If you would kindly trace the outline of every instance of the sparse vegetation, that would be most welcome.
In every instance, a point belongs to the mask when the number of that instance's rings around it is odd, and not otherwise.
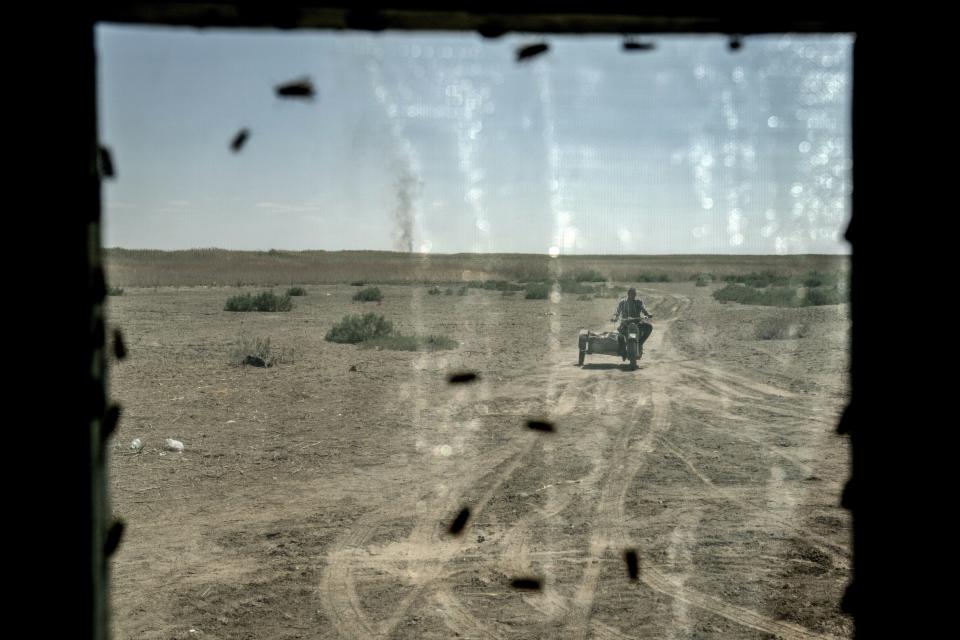
[[[397,334],[379,337],[364,341],[360,344],[360,348],[365,349],[377,348],[388,350],[411,351],[425,351],[448,350],[457,348],[458,344],[455,340],[445,336],[432,335],[424,336],[405,336]]]
[[[587,301],[592,300],[592,296],[588,295],[579,295],[577,298],[578,301]]]
[[[325,340],[332,342],[354,344],[377,338],[393,335],[393,325],[381,315],[368,313],[363,315],[348,315],[330,329],[325,336]]]
[[[247,287],[267,287],[271,283],[298,283],[302,285],[349,283],[360,288],[372,284],[423,284],[422,258],[403,252],[369,251],[278,251],[273,252],[235,251],[211,248],[171,251],[106,248],[104,257],[110,282],[129,287],[210,285],[221,286],[242,282]],[[593,271],[605,275],[607,282],[634,283],[637,272],[653,277],[662,273],[675,281],[693,280],[692,276],[703,272],[717,274],[714,281],[720,281],[720,274],[744,274],[766,270],[792,277],[799,277],[814,272],[828,274],[845,271],[849,262],[847,255],[730,256],[561,256],[557,258],[531,254],[438,254],[431,256],[430,283],[466,284],[466,280],[496,280],[514,283],[548,282],[557,269],[572,276]]]
[[[106,292],[108,296],[116,296],[123,295],[125,289],[117,287],[108,287]]]
[[[696,277],[695,286],[700,287],[707,286],[712,283],[712,279],[709,275],[705,274],[701,274]]]
[[[225,311],[242,312],[258,311],[261,312],[275,312],[290,311],[294,305],[289,295],[277,296],[271,291],[266,291],[254,296],[248,293],[230,297],[227,301],[225,307]]]
[[[444,295],[448,295],[449,296],[454,294],[452,293],[454,293],[452,288],[446,288],[444,292]]]
[[[294,359],[294,349],[282,349],[278,351],[273,348],[269,337],[263,338],[259,337],[253,338],[241,334],[234,344],[230,356],[230,363],[236,366],[242,366],[251,362],[251,358],[263,362],[262,366],[270,367],[282,363],[292,363]]]
[[[405,336],[396,331],[392,323],[381,315],[370,313],[362,315],[348,315],[328,331],[325,337],[326,341],[349,344],[358,344],[365,349],[372,348],[407,351],[430,351],[457,348],[457,342],[445,336],[434,335],[420,336]]]
[[[428,294],[431,295],[439,295],[443,292],[441,290],[438,286],[434,286],[429,289],[428,290]]]
[[[753,273],[734,275],[726,275],[722,277],[722,281],[730,283],[740,283],[755,288],[764,288],[772,286],[777,286],[781,287],[791,285],[791,277],[769,270],[758,273]]]
[[[301,287],[292,287],[287,290],[286,295],[291,296],[306,296],[307,294],[306,290]]]
[[[829,305],[847,302],[847,295],[837,287],[826,287],[808,288],[785,286],[771,286],[763,289],[759,289],[743,284],[729,284],[713,293],[714,297],[721,302],[736,302],[742,304],[746,304],[766,306],[795,307]]]
[[[589,270],[581,271],[574,274],[572,279],[577,282],[606,282],[607,278],[598,271],[590,268]]]
[[[671,282],[672,278],[668,274],[664,273],[651,274],[649,273],[640,273],[633,278],[634,282],[655,283]]]
[[[355,301],[367,302],[374,301],[380,302],[383,298],[382,293],[378,287],[366,287],[368,288],[362,289],[355,294],[352,299]]]
[[[468,295],[469,291],[469,290],[468,286],[462,286],[464,287],[460,287],[457,291],[457,295],[460,296],[464,296]]]
[[[791,322],[788,318],[777,317],[779,318],[766,318],[758,323],[755,330],[755,335],[757,339],[764,340],[777,340],[799,338],[805,337],[807,330],[806,326],[795,322]]]
[[[505,290],[500,294],[503,296],[509,297],[511,296],[515,296],[517,292],[513,290]]]
[[[598,288],[589,284],[584,284],[583,281],[568,279],[564,279],[559,281],[560,290],[565,294],[591,294],[596,292]]]

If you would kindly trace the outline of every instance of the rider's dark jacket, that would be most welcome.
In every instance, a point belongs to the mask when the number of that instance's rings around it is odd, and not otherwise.
[[[628,298],[624,298],[619,301],[617,308],[615,317],[623,319],[623,318],[634,317],[641,317],[648,314],[643,302],[640,298],[636,298],[632,301]]]

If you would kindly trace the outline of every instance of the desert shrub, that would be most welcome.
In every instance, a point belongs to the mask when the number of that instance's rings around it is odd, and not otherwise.
[[[696,278],[695,286],[700,287],[704,286],[708,286],[712,281],[710,277],[704,274],[699,274]]]
[[[755,329],[755,335],[758,340],[779,340],[786,339],[801,338],[805,336],[807,331],[806,326],[781,317],[782,318],[767,318],[759,322]]]
[[[272,347],[270,337],[263,338],[259,337],[253,338],[241,334],[235,342],[231,350],[230,363],[236,366],[241,366],[245,364],[249,355],[261,359],[267,367],[282,363],[292,363],[294,359],[293,349],[284,349],[276,350]]]
[[[354,281],[349,284],[352,286],[361,286],[359,287],[365,286],[366,283],[363,281]]]
[[[848,302],[848,296],[836,286],[831,287],[819,287],[807,289],[802,306],[815,306],[839,304]]]
[[[526,286],[525,299],[548,299],[551,292],[551,286],[545,283],[531,283]]]
[[[576,272],[571,279],[578,282],[606,282],[607,278],[598,271],[592,269]]]
[[[814,271],[810,271],[801,283],[805,286],[810,288],[817,287],[837,287],[840,280],[840,273],[825,273]]]
[[[116,296],[123,295],[124,289],[117,287],[107,287],[107,296]]]
[[[254,296],[248,293],[230,297],[227,301],[224,309],[228,311],[243,312],[256,311],[263,312],[275,312],[290,311],[294,305],[289,295],[277,296],[271,291],[266,291]]]
[[[587,301],[592,300],[592,297],[589,295],[579,295],[577,298],[578,301]]]
[[[444,292],[444,295],[450,296],[451,295],[454,293],[452,288],[446,288]]]
[[[431,335],[425,336],[386,335],[366,340],[360,344],[360,348],[365,349],[377,348],[389,350],[410,351],[430,351],[456,349],[458,345],[456,341],[446,336]]]
[[[507,296],[507,297],[511,296],[515,296],[517,292],[512,290],[503,290],[501,293],[502,296]]]
[[[291,296],[304,296],[308,294],[305,289],[301,287],[292,287],[287,290],[286,295]]]
[[[381,337],[393,335],[393,325],[381,315],[367,313],[362,316],[358,315],[348,315],[330,329],[325,336],[325,340],[332,342],[354,344]]]
[[[484,285],[483,281],[470,281],[465,285],[469,288],[484,288]]]
[[[460,296],[464,296],[468,295],[469,291],[469,290],[468,286],[461,286],[457,291],[457,295]]]
[[[672,280],[668,274],[655,274],[641,273],[634,277],[634,281],[641,282],[651,283],[660,282],[671,282]]]
[[[504,280],[488,280],[483,283],[482,288],[486,290],[503,291],[519,291],[525,289],[525,285],[511,282]]]
[[[431,295],[440,295],[442,292],[440,288],[436,286],[434,286],[429,289],[428,290],[428,294]]]
[[[355,301],[367,302],[372,301],[381,301],[383,297],[382,293],[378,287],[366,287],[368,288],[362,289],[355,294],[352,299]]]
[[[729,283],[740,283],[755,288],[764,288],[774,286],[783,287],[791,284],[791,280],[789,276],[779,274],[771,270],[767,270],[759,273],[737,274],[727,275],[723,276],[722,280]]]

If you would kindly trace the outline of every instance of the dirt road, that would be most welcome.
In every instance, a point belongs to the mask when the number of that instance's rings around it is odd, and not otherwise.
[[[427,296],[424,289],[387,286],[381,307],[350,303],[351,287],[317,286],[287,314],[230,314],[219,310],[230,289],[141,289],[111,301],[111,319],[127,333],[132,355],[113,371],[114,394],[126,408],[113,459],[114,510],[129,523],[127,538],[113,563],[116,638],[697,638],[850,637],[851,622],[836,609],[849,575],[849,520],[837,503],[847,468],[847,441],[832,433],[845,399],[847,311],[843,306],[782,310],[717,303],[706,288],[683,283],[640,287],[655,324],[637,371],[630,371],[616,358],[589,355],[583,369],[575,365],[577,328],[606,329],[616,300],[530,301],[483,291],[465,297]],[[323,342],[323,333],[340,315],[365,310],[404,320],[408,332],[445,333],[462,343],[457,351],[428,353],[371,351]],[[227,347],[241,329],[298,349],[296,361],[266,370],[228,366]],[[799,340],[756,340],[753,329],[758,320],[785,313],[808,330]],[[447,385],[450,371],[477,370],[481,379],[470,385]],[[460,537],[445,529],[464,505],[472,514]],[[639,554],[639,579],[630,581],[623,555],[630,548]],[[529,577],[543,581],[539,592],[514,589],[509,581]],[[158,449],[166,436],[185,441],[182,455]],[[550,420],[555,433],[526,429],[527,419]],[[134,436],[148,443],[138,455],[125,449]]]

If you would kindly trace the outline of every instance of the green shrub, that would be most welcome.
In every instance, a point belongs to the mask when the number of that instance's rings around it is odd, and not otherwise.
[[[706,275],[702,274],[696,277],[695,286],[699,287],[708,286],[712,281],[710,277]]]
[[[374,301],[381,301],[383,297],[382,293],[378,287],[368,287],[357,292],[352,299],[355,301],[367,302]]]
[[[429,289],[428,290],[428,294],[431,295],[440,295],[442,292],[440,288],[436,286],[434,286]]]
[[[660,282],[671,282],[672,280],[668,274],[654,274],[640,273],[633,279],[639,282],[651,283]]]
[[[348,315],[330,329],[325,336],[325,340],[332,342],[354,344],[380,337],[393,335],[393,325],[381,315],[367,313],[362,316],[358,315]]]
[[[444,292],[444,295],[450,296],[451,295],[454,293],[452,288],[446,288]]]
[[[291,296],[304,296],[308,294],[305,289],[301,287],[292,287],[287,290],[286,295]]]
[[[526,286],[525,299],[547,299],[550,295],[552,287],[545,283],[531,283]]]
[[[255,311],[264,312],[276,312],[291,311],[293,304],[290,295],[277,296],[271,291],[266,291],[254,296],[248,293],[233,296],[227,300],[225,307],[226,311],[243,312]]]
[[[457,291],[457,295],[460,296],[464,296],[468,295],[469,291],[469,290],[468,286],[461,286]]]
[[[736,274],[723,276],[723,281],[731,283],[740,283],[755,288],[764,288],[774,286],[784,287],[791,284],[791,278],[787,276],[779,274],[771,270],[767,270],[760,273]]]
[[[525,290],[525,285],[513,283],[505,280],[488,280],[483,283],[482,288],[486,290],[505,291],[516,291]]]
[[[355,281],[350,283],[351,286],[364,286],[366,283],[363,281]]]
[[[804,306],[815,306],[839,304],[848,302],[848,296],[836,286],[831,287],[821,287],[811,288],[807,290],[804,300]]]
[[[814,271],[812,271],[807,274],[802,283],[805,287],[837,287],[840,281],[840,273],[825,273]]]

